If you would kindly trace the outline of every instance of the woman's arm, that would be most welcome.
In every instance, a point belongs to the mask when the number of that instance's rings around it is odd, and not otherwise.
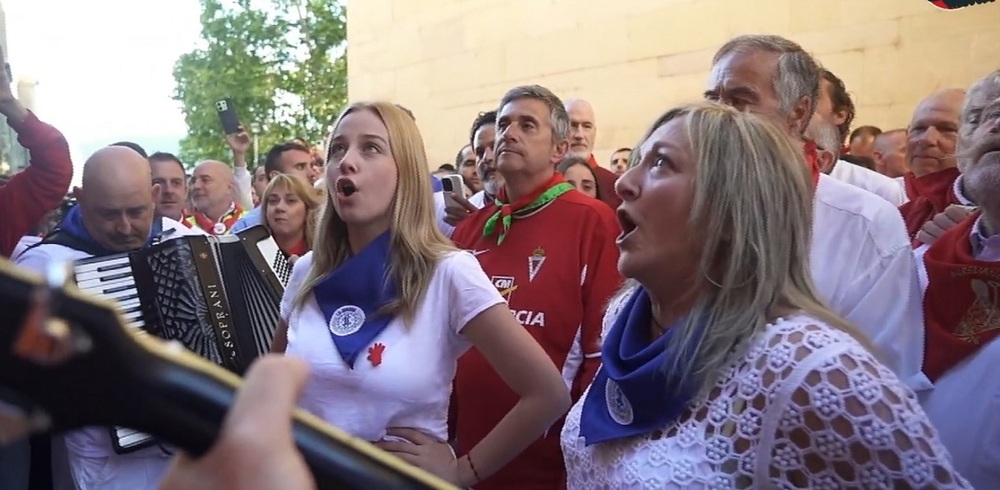
[[[287,338],[288,326],[286,320],[279,320],[272,343],[270,353],[283,354],[287,347]]]
[[[570,404],[569,391],[554,364],[539,345],[514,318],[506,304],[501,302],[484,310],[467,323],[461,333],[475,345],[505,382],[520,396],[520,400],[480,443],[458,460],[446,442],[436,440],[412,428],[390,428],[387,435],[404,438],[409,442],[381,440],[376,445],[410,463],[433,473],[462,487],[468,487],[496,472],[536,440],[562,415],[567,411]]]
[[[468,323],[462,332],[484,356],[501,378],[520,396],[520,400],[483,440],[459,461],[460,484],[469,485],[494,473],[519,454],[542,435],[558,418],[566,413],[570,405],[569,391],[555,365],[537,342],[512,315],[504,302],[488,308]]]

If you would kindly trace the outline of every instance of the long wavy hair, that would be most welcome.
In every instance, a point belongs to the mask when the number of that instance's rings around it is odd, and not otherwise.
[[[368,111],[376,115],[385,124],[389,138],[390,153],[395,162],[398,173],[396,193],[390,207],[390,263],[389,272],[398,287],[396,300],[382,308],[381,313],[401,316],[409,323],[425,294],[437,264],[444,255],[458,249],[438,230],[435,220],[432,188],[425,149],[420,133],[413,118],[395,104],[386,102],[358,102],[345,109],[334,124],[330,139],[336,134],[344,118],[353,112]],[[319,282],[351,256],[346,224],[334,209],[332,192],[328,191],[316,230],[311,267],[301,289],[295,299],[295,306],[302,306]],[[327,153],[327,165],[336,164]]]
[[[309,248],[313,248],[315,230],[322,201],[313,188],[303,179],[286,174],[278,173],[267,185],[261,197],[261,213],[265,226],[270,229],[267,223],[267,214],[269,206],[268,199],[271,194],[282,188],[290,190],[301,200],[306,207],[306,213],[304,227],[306,243]]]
[[[676,354],[665,368],[669,380],[691,382],[703,394],[710,388],[729,360],[740,343],[764,330],[775,307],[798,310],[852,335],[870,348],[870,344],[857,329],[828,308],[816,293],[809,265],[813,186],[804,156],[783,130],[761,117],[719,103],[702,102],[669,110],[657,119],[641,140],[646,141],[659,127],[675,119],[682,119],[696,165],[693,204],[688,225],[704,239],[703,253],[697,271],[699,294],[686,320],[668,342],[667,349]],[[629,294],[639,283],[630,279],[619,294]]]

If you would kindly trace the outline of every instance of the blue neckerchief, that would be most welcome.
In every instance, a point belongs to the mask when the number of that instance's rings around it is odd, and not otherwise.
[[[649,343],[649,329],[652,317],[650,297],[640,286],[632,295],[606,336],[602,349],[602,366],[595,378],[584,401],[580,424],[580,433],[587,446],[605,441],[647,434],[670,425],[683,413],[695,394],[689,382],[677,389],[665,375],[666,363],[676,354],[667,351],[667,342],[686,319],[679,320],[657,339]]]
[[[432,183],[432,191],[435,193],[444,191],[443,190],[443,185],[440,179],[432,175],[431,177]]]
[[[64,233],[77,239],[95,249],[106,252],[100,255],[108,255],[118,253],[121,251],[115,251],[107,250],[102,247],[94,240],[85,227],[79,205],[76,205],[67,212],[56,231]],[[143,248],[149,247],[161,239],[163,234],[162,223],[162,218],[156,216],[153,220],[149,236]]]
[[[356,255],[347,260],[315,286],[314,295],[326,321],[335,346],[343,359],[352,369],[357,358],[389,324],[392,319],[391,315],[375,313],[395,298],[398,290],[389,274],[389,257],[390,233],[386,232],[377,238]]]

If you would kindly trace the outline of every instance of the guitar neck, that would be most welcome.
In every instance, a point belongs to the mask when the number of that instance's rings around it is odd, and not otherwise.
[[[15,269],[8,261],[0,260],[0,356],[0,391],[10,395],[6,401],[45,412],[52,421],[56,432],[103,425],[128,427],[154,436],[194,456],[202,455],[210,449],[219,434],[225,417],[242,382],[238,376],[173,344],[128,328],[112,304],[89,296],[72,286],[57,291],[58,299],[51,303],[50,316],[68,322],[71,330],[87,337],[90,348],[63,362],[43,365],[21,357],[15,350],[34,293],[44,288],[40,278]],[[319,488],[438,489],[455,488],[443,481],[327,424],[302,411],[296,411],[293,422],[293,439],[315,477]]]

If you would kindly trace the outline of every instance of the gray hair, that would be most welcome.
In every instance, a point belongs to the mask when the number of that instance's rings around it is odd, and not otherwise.
[[[562,101],[550,90],[544,87],[537,85],[528,85],[526,86],[518,86],[508,91],[502,98],[497,111],[498,115],[504,106],[518,99],[527,98],[543,101],[548,107],[550,111],[549,121],[552,128],[553,137],[553,141],[560,141],[565,140],[569,137],[570,129],[569,116]]]
[[[820,150],[832,152],[835,156],[839,155],[841,143],[839,130],[836,126],[819,117],[813,117],[805,132],[805,136],[814,141]]]
[[[966,131],[963,126],[961,133],[970,134],[978,127],[979,123],[969,123],[973,110],[982,110],[982,107],[976,107],[972,104],[976,89],[983,85],[991,83],[996,84],[1000,84],[1000,68],[985,76],[972,84],[966,92],[963,104],[960,123],[962,126],[971,125],[973,129]]]
[[[815,110],[819,94],[819,86],[821,75],[821,68],[814,58],[798,44],[781,36],[771,35],[743,35],[732,39],[723,45],[714,56],[713,65],[717,64],[723,57],[731,53],[744,53],[763,51],[780,55],[773,82],[773,86],[779,100],[779,107],[782,112],[787,114],[802,97],[808,97],[810,102],[810,112],[807,116],[807,120]]]

